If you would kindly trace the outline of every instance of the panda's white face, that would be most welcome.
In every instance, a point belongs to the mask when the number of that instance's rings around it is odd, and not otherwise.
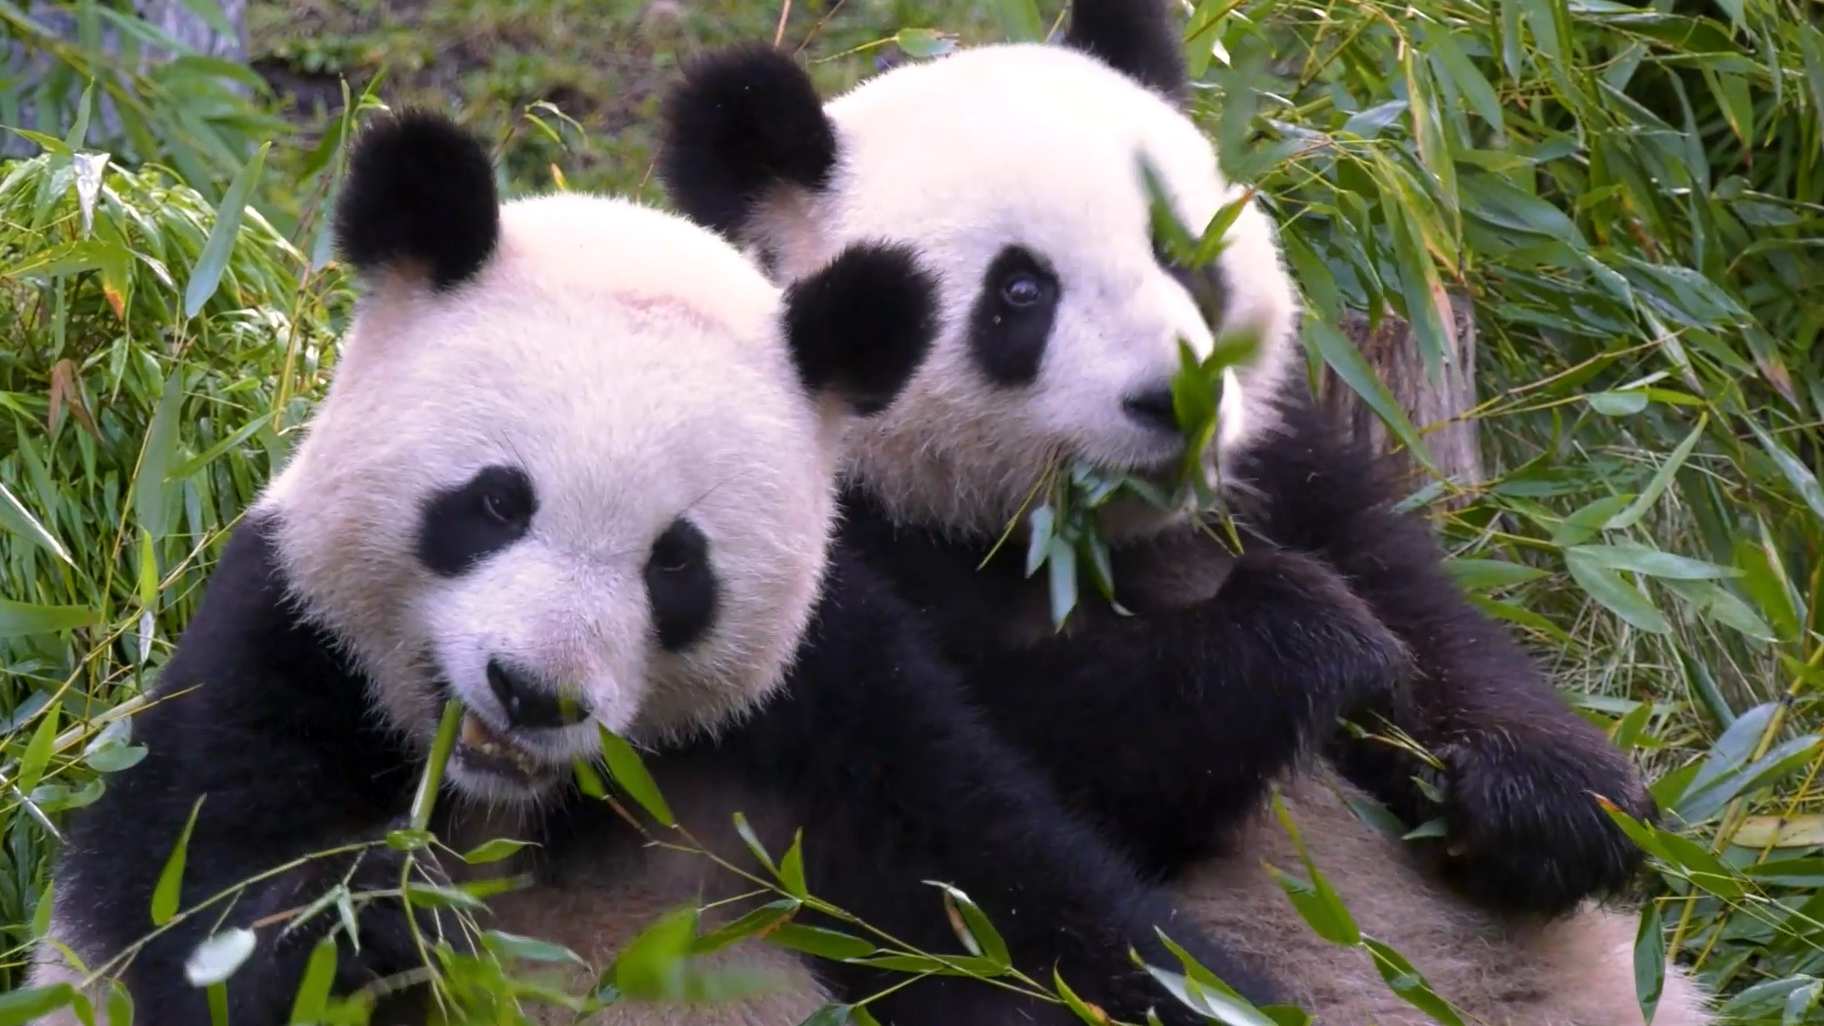
[[[942,277],[942,327],[931,356],[894,410],[858,428],[851,472],[905,519],[994,534],[1006,528],[1054,460],[1080,459],[1107,470],[1168,474],[1184,446],[1172,414],[1170,380],[1180,365],[1180,337],[1201,357],[1211,351],[1213,333],[1184,276],[1155,253],[1139,160],[1152,161],[1182,222],[1196,231],[1239,192],[1221,179],[1209,141],[1170,102],[1089,56],[1055,45],[1010,45],[979,48],[884,73],[824,107],[835,131],[836,161],[823,190],[776,190],[746,231],[787,281],[814,268],[838,247],[863,238],[910,242]],[[1294,355],[1295,299],[1267,217],[1251,203],[1235,226],[1209,286],[1224,302],[1215,316],[1221,333],[1249,327],[1264,333],[1264,348],[1229,393],[1215,458],[1272,425],[1270,400]],[[1131,508],[1115,510],[1105,525],[1115,535],[1154,529],[1161,518]]]
[[[775,688],[815,600],[831,524],[837,447],[844,421],[837,403],[809,398],[780,336],[780,293],[730,247],[684,220],[620,201],[561,194],[502,206],[498,248],[472,281],[440,294],[402,276],[370,286],[342,354],[334,382],[293,461],[262,502],[278,516],[282,563],[304,604],[347,642],[377,684],[377,705],[391,724],[422,741],[432,733],[447,695],[460,699],[469,714],[450,773],[455,785],[494,800],[532,797],[600,747],[596,724],[643,739],[720,726]]]

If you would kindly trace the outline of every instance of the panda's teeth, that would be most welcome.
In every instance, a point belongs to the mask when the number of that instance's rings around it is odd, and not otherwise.
[[[485,750],[491,744],[487,730],[477,717],[472,714],[466,714],[463,719],[459,737],[464,745],[480,750]]]
[[[458,737],[464,747],[479,754],[511,764],[528,775],[538,773],[541,768],[531,755],[497,735],[487,724],[471,713],[463,718]]]

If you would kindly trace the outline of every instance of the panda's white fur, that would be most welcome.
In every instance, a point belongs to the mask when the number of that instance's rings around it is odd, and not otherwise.
[[[428,644],[462,697],[485,702],[487,656],[507,653],[577,687],[604,726],[644,742],[731,723],[774,688],[813,605],[835,509],[829,486],[842,419],[832,403],[824,420],[795,397],[796,375],[776,337],[780,295],[734,250],[667,214],[626,201],[561,193],[504,204],[500,247],[472,287],[448,298],[389,283],[370,298],[342,347],[333,393],[313,417],[304,443],[255,509],[279,515],[282,558],[311,610],[348,639],[368,670],[384,681],[420,677],[418,650]],[[506,559],[444,583],[411,559],[420,497],[491,462],[527,463],[534,480],[567,482],[541,501],[538,529]],[[721,611],[709,637],[686,654],[650,653],[644,604],[635,602],[642,561],[665,509],[688,510],[717,545]],[[384,692],[384,711],[397,726],[427,741],[441,700],[432,692],[401,687]],[[595,726],[584,722],[561,733],[548,756],[562,766],[597,749]],[[635,239],[640,245],[598,245],[596,239]]]
[[[1149,246],[1147,197],[1139,187],[1142,155],[1153,163],[1182,223],[1197,231],[1242,191],[1222,180],[1211,148],[1197,127],[1162,98],[1089,56],[1056,45],[1016,44],[967,49],[936,61],[900,66],[829,102],[824,110],[839,132],[837,163],[826,189],[784,192],[756,218],[752,238],[776,255],[778,276],[791,281],[854,240],[885,238],[912,242],[947,278],[938,345],[896,409],[854,430],[853,469],[901,518],[995,531],[1014,518],[1057,453],[1046,441],[1067,437],[1072,454],[1111,468],[1152,468],[1177,459],[1174,443],[1123,419],[1118,404],[1134,390],[1155,386],[1178,369],[1180,337],[1202,358],[1214,340],[1189,293],[1157,263]],[[1037,383],[1010,403],[958,367],[968,356],[963,339],[980,268],[1010,234],[1057,262],[1059,276],[1069,281]],[[1257,330],[1263,342],[1252,364],[1238,369],[1222,409],[1221,441],[1230,449],[1272,428],[1274,411],[1266,401],[1294,369],[1296,302],[1267,216],[1250,202],[1230,229],[1221,266],[1235,278],[1222,331]],[[1154,530],[1156,520],[1131,506],[1108,524],[1110,536]]]
[[[408,273],[370,291],[340,348],[333,383],[287,467],[266,489],[249,515],[276,517],[282,565],[302,603],[345,638],[361,665],[382,682],[377,709],[395,728],[427,744],[441,706],[418,652],[431,645],[460,695],[485,703],[487,654],[505,651],[578,688],[605,726],[643,740],[727,728],[777,687],[816,598],[833,521],[836,454],[846,411],[833,401],[810,405],[779,337],[780,292],[732,248],[678,217],[622,200],[560,193],[503,204],[498,249],[471,288],[433,297]],[[560,894],[537,888],[492,898],[488,927],[565,942],[598,967],[660,914],[696,899],[706,885],[701,860],[656,854],[603,865]],[[421,497],[498,459],[529,464],[534,480],[567,482],[545,492],[537,531],[508,559],[447,582],[430,575],[411,556]],[[706,641],[684,655],[652,651],[638,576],[653,536],[666,525],[644,515],[685,509],[718,546],[722,612]],[[796,957],[773,946],[744,944],[721,959],[779,976],[780,991],[723,1007],[622,1004],[592,1021],[607,1025],[789,1026],[825,1004],[824,992]],[[448,767],[452,782],[494,815],[458,819],[470,845],[518,830],[511,806],[533,807],[539,794],[466,767],[459,756]],[[593,722],[574,727],[542,756],[559,768],[600,748]],[[48,934],[93,958],[70,919],[71,888],[65,880]],[[51,945],[41,945],[32,983],[82,982]],[[77,1026],[67,1008],[42,1021],[48,1026]]]
[[[979,46],[873,77],[822,107],[834,133],[834,164],[819,187],[776,181],[739,223],[723,225],[764,257],[779,280],[793,281],[847,243],[871,238],[910,242],[944,278],[941,328],[932,353],[895,409],[854,429],[849,476],[883,505],[890,519],[968,535],[999,531],[1016,518],[1060,446],[1113,470],[1146,470],[1178,456],[1177,443],[1134,426],[1120,410],[1124,396],[1169,378],[1179,366],[1178,337],[1203,356],[1213,339],[1186,289],[1162,268],[1148,246],[1147,210],[1135,163],[1142,151],[1154,162],[1182,222],[1198,230],[1239,190],[1224,181],[1207,138],[1166,99],[1085,53],[1052,44]],[[1401,843],[1355,817],[1337,795],[1360,794],[1324,766],[1285,782],[1288,805],[1317,864],[1368,933],[1406,955],[1441,995],[1489,1026],[1641,1026],[1631,962],[1636,917],[1592,907],[1544,925],[1508,925],[1452,895],[1403,851]],[[1390,991],[1364,953],[1330,945],[1307,928],[1263,864],[1303,872],[1283,829],[1263,806],[1229,856],[1201,866],[1176,885],[1194,921],[1237,950],[1259,955],[1321,1026],[1418,1026],[1432,1021]],[[1264,346],[1231,386],[1218,450],[1228,454],[1275,432],[1280,387],[1301,372],[1296,299],[1268,216],[1252,202],[1235,223],[1219,265],[1228,285],[1223,333],[1251,327],[1264,333]],[[1067,283],[1036,383],[1011,393],[992,389],[967,369],[970,304],[981,288],[981,270],[1008,241],[1022,241],[1057,264]],[[1710,1021],[1706,997],[1683,969],[1669,966],[1656,1026],[1700,1026]],[[1131,506],[1103,524],[1111,536],[1144,537],[1163,526],[1161,517]]]
[[[565,195],[498,203],[486,151],[446,118],[410,111],[377,117],[355,144],[336,219],[339,248],[364,291],[329,390],[290,462],[234,531],[135,731],[149,753],[71,821],[58,859],[51,936],[96,969],[145,938],[122,973],[146,1026],[186,1026],[205,1017],[203,994],[185,982],[184,962],[209,934],[230,926],[255,931],[255,948],[227,987],[240,1026],[285,1022],[313,940],[342,920],[330,913],[292,931],[292,915],[335,887],[380,894],[355,912],[359,945],[338,938],[339,990],[422,970],[422,934],[455,932],[456,923],[394,898],[408,857],[382,842],[401,827],[445,701],[460,700],[461,730],[430,825],[447,851],[414,856],[416,870],[455,879],[529,875],[532,886],[493,898],[480,925],[564,942],[598,971],[660,912],[691,904],[714,926],[752,896],[749,880],[720,867],[762,871],[732,819],[738,810],[770,852],[798,846],[803,875],[818,897],[920,950],[947,950],[956,936],[929,879],[950,880],[994,919],[1018,965],[1070,974],[1086,998],[1133,1019],[1165,996],[1128,953],[1166,963],[1154,930],[1174,920],[1173,906],[1055,800],[1042,777],[988,729],[888,583],[833,543],[838,457],[848,420],[888,409],[930,347],[935,282],[906,247],[858,244],[782,292],[713,232],[627,201]],[[855,963],[808,966],[799,956],[750,937],[714,957],[774,977],[766,993],[721,1004],[618,1002],[595,1023],[793,1026],[828,1002],[869,997],[882,1020],[1064,1025],[1070,1010],[992,986],[913,980]],[[570,785],[575,760],[599,761],[598,725],[646,746],[648,768],[681,826],[722,861],[646,844],[609,805]],[[191,830],[180,904],[233,893],[233,901],[145,936],[160,869],[181,832]],[[473,866],[451,856],[498,836],[535,842],[506,861]],[[46,943],[35,980],[80,982]],[[1188,1009],[1165,1007],[1167,1026],[1193,1026]],[[1186,936],[1186,947],[1219,961],[1208,942]],[[574,986],[594,977],[564,966]]]

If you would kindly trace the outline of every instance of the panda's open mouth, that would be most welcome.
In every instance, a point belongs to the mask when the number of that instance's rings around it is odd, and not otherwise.
[[[456,754],[467,768],[526,782],[551,775],[552,771],[540,760],[491,727],[473,712],[465,711],[458,736]]]

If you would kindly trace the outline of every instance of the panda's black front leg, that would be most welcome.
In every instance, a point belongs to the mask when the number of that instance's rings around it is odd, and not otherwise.
[[[1103,615],[1091,624],[966,656],[972,699],[984,706],[997,730],[1037,761],[1073,808],[1081,809],[1150,874],[1164,877],[1219,852],[1224,830],[1257,810],[1270,782],[1335,731],[1338,716],[1364,702],[1391,693],[1407,672],[1403,648],[1329,566],[1311,557],[1258,544],[1232,556],[1213,538],[1199,535],[1171,541],[1155,559],[1116,569],[1116,584],[1160,585],[1165,560],[1181,565],[1184,589],[1196,584],[1214,592],[1189,602],[1134,603],[1134,616]]]
[[[1264,529],[1279,543],[1319,555],[1333,564],[1412,653],[1415,667],[1402,703],[1379,710],[1443,761],[1444,816],[1448,826],[1443,874],[1485,907],[1552,914],[1570,910],[1585,898],[1621,891],[1633,878],[1643,857],[1592,797],[1600,794],[1638,818],[1655,818],[1655,804],[1629,759],[1563,701],[1505,628],[1473,607],[1443,568],[1444,551],[1426,521],[1392,509],[1399,496],[1391,466],[1301,396],[1286,402],[1283,427],[1241,460],[1236,472],[1259,495]],[[1410,820],[1430,819],[1439,811],[1413,780],[1430,772],[1424,764],[1383,742],[1339,736],[1332,740],[1336,763],[1348,777]]]
[[[1054,966],[1076,992],[1127,1022],[1143,1021],[1149,1008],[1173,1026],[1200,1024],[1205,1020],[1181,1005],[1129,957],[1130,946],[1152,964],[1176,970],[1179,965],[1154,932],[1162,929],[1236,990],[1260,1005],[1278,1000],[1277,990],[1262,971],[1204,938],[1110,846],[1063,807],[1043,776],[992,731],[965,698],[953,674],[908,629],[908,613],[883,583],[868,588],[849,564],[834,573],[823,616],[782,701],[755,723],[746,743],[758,743],[762,770],[793,792],[803,816],[806,877],[811,891],[922,951],[960,955],[964,949],[946,918],[940,891],[922,881],[952,883],[979,905],[1004,939],[1016,967],[1049,986]],[[881,1022],[979,1024],[1079,1022],[1069,1010],[976,981],[926,979],[882,997],[874,1010]],[[857,1001],[904,981],[903,975],[835,963],[826,972],[844,1000]]]
[[[274,875],[264,875],[286,861],[269,851],[235,851],[221,844],[208,849],[209,862],[191,877],[198,898],[238,888],[232,909],[217,928],[218,911],[206,911],[152,943],[133,966],[134,988],[142,1022],[154,1026],[208,1022],[206,993],[189,985],[182,970],[185,960],[210,931],[231,928],[251,929],[257,938],[253,952],[225,983],[231,1022],[259,1025],[287,1022],[314,946],[333,929],[337,932],[337,964],[332,993],[345,996],[377,981],[406,974],[424,964],[418,938],[428,947],[445,938],[459,950],[467,950],[467,941],[450,914],[409,908],[398,896],[408,870],[407,854],[380,843],[349,853],[311,858]],[[420,884],[448,882],[429,850],[410,855],[410,877]],[[347,937],[342,908],[353,912],[356,937]],[[345,845],[324,844],[321,851]],[[194,892],[187,881],[186,899]]]

